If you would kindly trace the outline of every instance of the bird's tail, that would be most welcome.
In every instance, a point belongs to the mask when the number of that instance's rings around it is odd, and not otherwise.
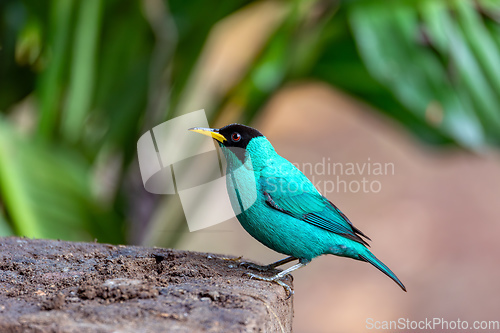
[[[359,259],[367,262],[371,264],[393,280],[395,282],[406,292],[406,288],[403,284],[393,272],[383,263],[370,252],[368,250],[367,253],[363,254],[359,254]]]

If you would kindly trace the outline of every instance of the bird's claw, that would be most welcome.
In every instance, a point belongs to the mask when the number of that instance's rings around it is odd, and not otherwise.
[[[254,278],[259,280],[272,282],[273,281],[277,278],[275,276],[271,277],[264,277],[253,273],[247,272],[244,274],[250,277],[250,279]]]
[[[284,288],[287,295],[286,300],[293,296],[294,292],[292,288],[288,285],[279,279],[280,277],[276,275],[277,276],[269,277],[264,277],[248,272],[244,273],[251,278],[249,279],[255,279],[264,281],[273,282],[283,287]]]
[[[240,262],[239,265],[240,266],[258,271],[263,272],[270,270],[271,269],[267,266],[263,266],[255,264],[255,263],[243,261],[244,262]]]
[[[239,257],[232,258],[228,257],[222,257],[218,258],[226,261],[231,261],[236,262],[241,260],[243,256],[239,256]]]
[[[292,288],[288,285],[282,281],[280,280],[274,280],[274,282],[278,284],[284,288],[286,293],[287,293],[287,297],[284,299],[287,300],[293,296],[294,294],[294,292]]]

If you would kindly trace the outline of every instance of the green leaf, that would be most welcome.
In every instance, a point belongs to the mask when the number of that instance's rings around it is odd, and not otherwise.
[[[100,235],[101,239],[120,241],[120,230],[114,229],[115,221],[111,218],[105,218],[98,205],[93,198],[90,186],[91,182],[91,176],[89,167],[85,161],[73,153],[20,137],[4,120],[0,118],[0,194],[6,210],[11,218],[12,225],[16,234],[29,237],[44,238],[59,238],[69,240],[92,240],[95,235]]]
[[[0,210],[0,237],[12,236],[14,233],[11,228],[2,212]]]
[[[80,3],[74,40],[70,80],[67,102],[63,115],[62,124],[62,132],[69,142],[75,142],[80,139],[86,118],[90,110],[92,104],[95,85],[96,59],[96,54],[100,33],[102,7],[105,4],[99,0],[87,0]]]
[[[380,2],[353,2],[350,6],[350,20],[357,46],[363,60],[371,75],[390,91],[397,100],[418,117],[447,136],[453,137],[461,145],[472,148],[478,148],[487,143],[499,142],[500,115],[494,107],[500,102],[494,88],[498,79],[497,72],[500,66],[496,58],[500,52],[480,20],[471,1],[428,1],[394,1],[390,7]]]
[[[47,62],[46,67],[39,77],[38,82],[39,113],[38,130],[39,137],[50,138],[55,136],[60,115],[60,109],[61,99],[63,91],[65,70],[68,63],[67,59],[69,56],[69,37],[73,27],[71,19],[74,6],[74,0],[54,0],[51,2],[50,19],[50,26],[48,30],[49,40],[46,46]]]

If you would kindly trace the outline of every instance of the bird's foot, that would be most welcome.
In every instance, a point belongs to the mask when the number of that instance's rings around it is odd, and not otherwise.
[[[263,281],[273,282],[283,287],[284,288],[287,295],[287,299],[289,299],[294,293],[293,289],[288,285],[279,279],[284,276],[282,276],[279,274],[276,275],[271,277],[265,277],[251,273],[247,272],[246,275],[250,277],[250,279],[255,279]]]
[[[237,262],[241,260],[243,256],[238,256],[240,257],[219,257],[218,259],[224,260],[226,261],[230,261]],[[213,258],[211,257],[213,256],[209,255],[209,259]]]
[[[265,265],[267,266],[262,265],[258,265],[254,263],[244,261],[239,263],[239,266],[243,266],[243,267],[255,270],[262,272],[265,272],[273,269],[275,268],[271,265]]]

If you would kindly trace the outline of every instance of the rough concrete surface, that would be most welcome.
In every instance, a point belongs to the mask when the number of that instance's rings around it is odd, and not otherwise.
[[[266,282],[251,280],[243,274],[247,270],[239,266],[237,259],[224,258],[220,255],[179,251],[170,249],[118,246],[94,243],[82,243],[9,237],[0,239],[0,332],[290,332],[293,314],[292,298],[287,300],[283,287]],[[291,278],[287,278],[286,283],[291,284]]]

